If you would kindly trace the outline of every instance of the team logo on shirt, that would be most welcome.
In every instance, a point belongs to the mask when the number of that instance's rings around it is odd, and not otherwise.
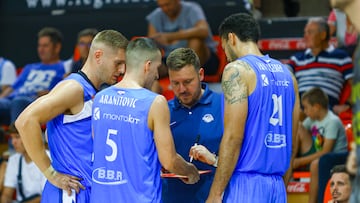
[[[93,119],[95,120],[99,120],[100,118],[100,111],[99,107],[95,107],[97,108],[94,108]]]
[[[125,91],[120,90],[116,92],[118,93],[117,94],[121,95],[125,94]]]
[[[210,114],[205,114],[202,119],[204,122],[209,123],[213,121],[214,119],[214,117]]]

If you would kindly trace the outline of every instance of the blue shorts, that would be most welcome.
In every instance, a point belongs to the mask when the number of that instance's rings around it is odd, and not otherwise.
[[[232,202],[257,203],[286,203],[287,197],[286,189],[282,177],[277,175],[267,175],[252,173],[241,173],[235,172],[232,176],[224,194],[223,202],[234,203]]]
[[[81,189],[80,190],[79,194],[75,194],[74,190],[72,196],[69,196],[67,192],[53,185],[48,181],[47,181],[44,187],[41,198],[41,203],[86,203],[90,202],[90,194],[91,190],[88,186],[85,190]]]

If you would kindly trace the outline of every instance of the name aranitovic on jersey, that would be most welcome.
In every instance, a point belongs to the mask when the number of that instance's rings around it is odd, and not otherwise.
[[[271,63],[273,64],[256,63],[256,64],[259,68],[261,70],[272,72],[284,72],[283,68],[285,67],[280,64],[275,64]]]
[[[99,101],[99,103],[104,104],[120,106],[134,108],[136,108],[136,103],[138,100],[139,99],[125,97],[123,96],[105,95],[101,95],[101,97]]]

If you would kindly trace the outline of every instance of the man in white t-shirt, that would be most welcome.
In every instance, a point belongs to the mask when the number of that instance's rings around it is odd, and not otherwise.
[[[30,158],[24,148],[21,138],[16,129],[14,125],[12,124],[9,129],[10,134],[12,139],[12,143],[16,151],[16,153],[10,156],[7,165],[4,182],[4,189],[1,196],[1,202],[4,203],[12,202],[15,190],[16,192],[16,200],[20,202],[27,202],[31,200],[31,202],[40,202],[41,196],[42,191],[46,181],[45,177]]]

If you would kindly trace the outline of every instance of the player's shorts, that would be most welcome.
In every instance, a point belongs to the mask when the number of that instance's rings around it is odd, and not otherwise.
[[[244,173],[234,172],[224,193],[223,202],[230,203],[238,202],[247,203],[286,203],[287,198],[286,189],[282,177],[277,175],[266,175],[254,173]]]
[[[73,191],[71,196],[69,196],[67,192],[53,185],[48,181],[47,181],[44,187],[41,198],[41,203],[86,203],[90,202],[90,194],[91,188],[87,187],[84,191],[82,188],[78,194],[77,194]]]

